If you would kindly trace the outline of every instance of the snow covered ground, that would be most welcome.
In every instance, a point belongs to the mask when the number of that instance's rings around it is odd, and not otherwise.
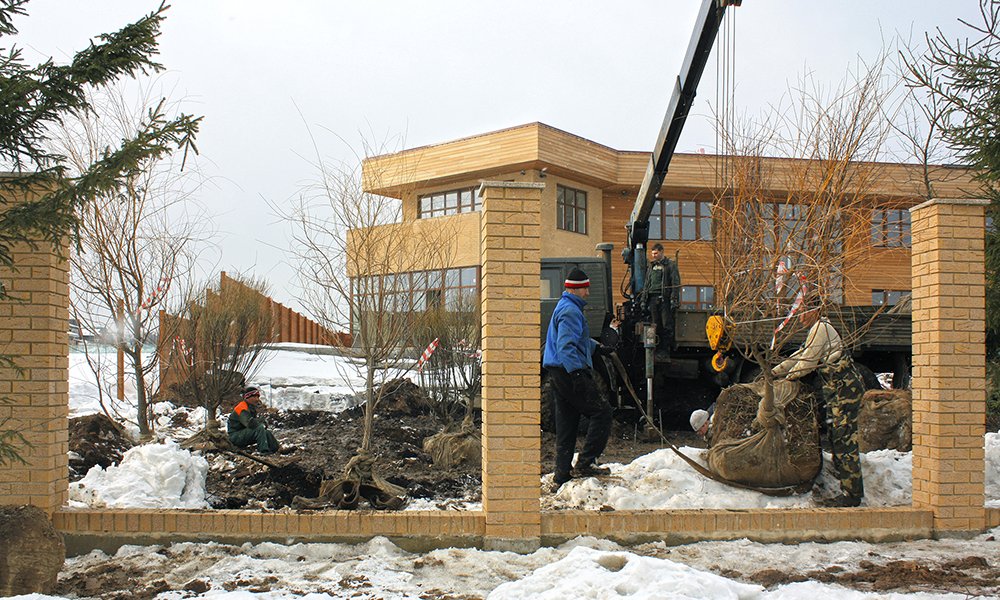
[[[764,587],[714,573],[752,573],[765,568],[804,573],[826,569],[857,569],[863,561],[885,562],[902,559],[939,562],[981,555],[994,567],[1000,552],[1000,528],[970,540],[926,540],[896,544],[841,542],[832,544],[766,545],[748,541],[708,542],[671,547],[653,543],[626,549],[608,541],[583,538],[526,555],[452,548],[412,555],[380,537],[361,544],[248,544],[238,547],[216,544],[174,544],[167,548],[126,546],[110,557],[98,551],[68,560],[63,576],[105,564],[136,563],[180,591],[193,579],[202,579],[206,590],[164,592],[156,598],[208,597],[229,600],[304,598],[319,600],[331,598],[473,598],[508,599],[535,598],[731,598],[744,600],[894,599],[956,599],[969,597],[959,593],[863,593],[815,580]],[[546,508],[573,507],[593,509],[736,508],[812,506],[811,495],[777,499],[753,492],[731,489],[701,477],[668,450],[659,450],[625,465],[611,464],[612,478],[574,480],[543,500]],[[95,506],[204,507],[204,460],[167,441],[131,450],[120,466],[94,470],[71,491],[73,501]],[[283,409],[306,408],[336,411],[349,406],[358,379],[351,378],[345,358],[304,352],[301,347],[273,350],[259,375],[251,380],[263,386],[266,403]],[[911,454],[885,450],[863,455],[867,506],[905,505],[911,501]],[[99,411],[94,381],[79,356],[71,356],[71,415]],[[987,505],[1000,507],[1000,433],[985,435]],[[818,487],[834,487],[833,479],[825,472]],[[161,418],[165,424],[175,409],[161,406]],[[193,423],[205,416],[197,411],[188,411]],[[56,597],[29,595],[20,599],[43,600]],[[697,459],[702,451],[688,447],[687,452]]]
[[[746,540],[698,543],[669,547],[659,542],[626,548],[605,540],[581,537],[554,548],[542,548],[529,554],[449,548],[414,554],[403,550],[381,537],[359,544],[248,544],[238,545],[178,543],[167,547],[123,547],[111,558],[99,551],[68,560],[61,577],[98,577],[107,570],[119,569],[143,575],[133,583],[136,590],[153,581],[163,581],[171,590],[156,596],[163,600],[196,597],[230,600],[304,598],[311,600],[351,598],[392,600],[399,599],[503,600],[528,599],[695,599],[717,598],[751,600],[964,599],[968,594],[926,590],[913,593],[857,592],[831,582],[803,581],[765,587],[716,574],[737,573],[751,580],[760,570],[775,569],[807,579],[810,572],[851,573],[908,559],[932,568],[970,557],[981,557],[994,566],[1000,545],[1000,528],[971,540],[925,540],[888,544],[849,542],[789,545],[756,543]],[[37,595],[15,597],[21,600],[47,600],[58,597]]]

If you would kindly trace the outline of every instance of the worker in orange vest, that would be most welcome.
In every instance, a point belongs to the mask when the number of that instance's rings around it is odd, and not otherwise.
[[[235,406],[228,419],[227,426],[229,440],[237,447],[248,447],[256,443],[258,451],[262,453],[272,453],[278,451],[279,445],[275,437],[258,417],[258,409],[260,405],[260,389],[251,386],[244,389],[242,393],[242,401]]]

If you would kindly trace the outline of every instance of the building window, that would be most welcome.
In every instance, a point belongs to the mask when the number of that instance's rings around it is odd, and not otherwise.
[[[668,200],[655,202],[649,220],[650,224],[649,239],[670,240],[712,240],[712,201],[686,201]]]
[[[682,286],[680,294],[680,308],[703,310],[711,309],[714,305],[714,288],[711,286]]]
[[[898,304],[904,297],[910,294],[910,291],[891,290],[872,290],[872,305],[875,306],[889,305],[889,306]]]
[[[434,308],[441,307],[448,311],[472,310],[478,308],[479,280],[479,267],[473,266],[449,269],[421,271],[358,279],[353,280],[353,293],[367,296],[358,299],[354,305],[369,309],[390,312],[419,312]]]
[[[872,245],[882,247],[911,247],[910,215],[908,209],[874,209],[871,223]]]
[[[418,218],[429,218],[477,211],[481,210],[481,200],[473,187],[468,189],[454,190],[420,196],[418,200]]]
[[[560,229],[583,234],[587,234],[587,192],[557,185],[557,204],[556,227]]]

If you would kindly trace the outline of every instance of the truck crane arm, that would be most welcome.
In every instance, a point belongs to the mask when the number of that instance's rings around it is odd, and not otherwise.
[[[730,6],[740,6],[743,0],[702,0],[693,34],[669,101],[666,113],[632,211],[626,225],[628,242],[622,254],[629,267],[631,296],[636,296],[643,286],[644,251],[638,251],[639,246],[645,247],[649,233],[649,217],[666,175],[677,144],[695,97],[698,86],[713,47],[726,10]]]

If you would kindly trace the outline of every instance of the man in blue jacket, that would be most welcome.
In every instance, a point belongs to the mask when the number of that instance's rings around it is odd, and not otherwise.
[[[575,476],[590,476],[608,473],[607,469],[597,466],[597,459],[606,447],[611,427],[613,410],[607,400],[600,395],[592,375],[592,355],[598,344],[590,336],[588,325],[582,310],[590,293],[589,277],[579,269],[573,269],[564,283],[565,289],[554,311],[548,328],[542,363],[554,383],[555,397],[556,448],[554,475],[554,484],[559,486],[572,478],[571,467],[581,415],[588,417],[588,428],[584,444],[576,463]]]

